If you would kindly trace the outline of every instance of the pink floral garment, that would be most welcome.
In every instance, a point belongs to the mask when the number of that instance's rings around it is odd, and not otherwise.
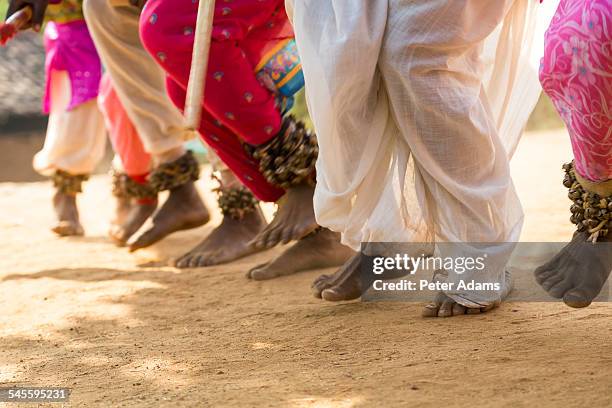
[[[575,160],[576,169],[580,175],[592,181],[604,181],[612,179],[612,8],[612,0],[561,0],[560,4],[545,37],[545,51],[541,66],[540,79],[545,92],[549,95],[567,127],[570,134]]]

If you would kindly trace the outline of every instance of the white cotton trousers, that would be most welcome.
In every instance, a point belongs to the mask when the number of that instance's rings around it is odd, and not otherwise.
[[[33,166],[36,171],[45,176],[50,176],[58,170],[64,171],[74,175],[88,174],[92,173],[105,154],[106,138],[103,118],[98,108],[95,98],[78,106],[71,110],[67,110],[71,97],[71,85],[67,71],[52,71],[50,96],[51,100],[51,108],[45,141],[42,150],[35,155],[33,161]]]
[[[540,94],[537,71],[528,63],[536,20],[537,0],[325,0],[288,0],[305,76],[309,109],[318,134],[319,148],[315,210],[319,224],[342,233],[343,243],[357,249],[365,242],[462,242],[464,256],[483,254],[483,250],[468,243],[492,243],[490,254],[496,267],[474,278],[483,281],[503,282],[505,265],[520,234],[523,220],[522,209],[510,176],[509,162],[525,123]],[[466,306],[482,306],[498,300],[495,295],[449,290],[448,295]]]
[[[195,136],[183,127],[181,114],[173,105],[166,93],[165,82],[165,74],[143,47],[139,35],[139,9],[130,5],[128,0],[84,0],[83,9],[89,30],[105,68],[111,77],[118,96],[144,145],[146,151],[150,153],[156,161],[171,161],[178,157],[171,157],[167,160],[164,156],[172,152],[176,152],[175,156],[184,154],[183,143]]]

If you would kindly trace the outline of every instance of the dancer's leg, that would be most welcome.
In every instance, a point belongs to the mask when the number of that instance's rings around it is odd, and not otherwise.
[[[273,166],[268,153],[277,148],[268,148],[268,143],[291,138],[301,139],[307,133],[291,118],[281,118],[281,113],[273,94],[256,79],[254,69],[258,62],[248,59],[254,55],[245,44],[253,34],[229,31],[224,35],[227,19],[235,18],[242,24],[243,20],[250,22],[249,7],[236,4],[230,17],[224,17],[222,7],[218,10],[210,53],[210,62],[206,96],[204,107],[214,117],[216,122],[231,130],[240,139],[227,141],[221,140],[221,144],[242,142],[266,152],[260,156]],[[175,2],[157,0],[149,3],[142,16],[141,35],[147,48],[157,61],[181,87],[186,88],[193,45],[193,28],[196,18],[197,6],[187,1]],[[274,220],[253,242],[259,248],[267,248],[280,243],[305,236],[316,228],[311,202],[313,188],[305,183],[304,179],[311,175],[314,161],[304,160],[301,178],[296,177],[284,186],[289,187],[286,195],[279,202],[279,210]],[[261,6],[270,8],[270,18],[283,18],[283,22],[287,24],[281,1],[274,1]],[[280,197],[262,197],[258,192],[262,187],[251,187],[255,180],[245,180],[238,169],[232,168],[233,163],[225,162],[234,172],[259,198],[276,200]],[[265,163],[250,158],[251,162],[260,167],[260,173],[268,180],[274,176],[274,169],[267,175]],[[277,41],[276,33],[267,39],[260,29],[258,41],[264,44]],[[207,137],[218,136],[221,132],[211,129],[211,136],[203,135],[208,143],[214,146]],[[290,158],[281,158],[286,162],[292,167]],[[279,180],[274,183],[265,183],[280,185]],[[310,151],[306,145],[304,151]]]
[[[103,120],[94,99],[82,104],[71,110],[67,110],[70,101],[71,89],[70,80],[66,71],[52,71],[50,81],[50,114],[45,143],[42,150],[35,155],[33,162],[34,168],[41,174],[53,177],[56,190],[53,200],[54,207],[58,218],[58,224],[52,230],[61,236],[82,235],[83,229],[80,223],[76,200],[76,196],[81,190],[81,184],[95,168],[104,155],[106,138],[104,132]]]
[[[223,216],[222,223],[216,228],[198,245],[177,260],[176,266],[181,268],[209,266],[232,261],[258,251],[248,243],[266,226],[266,222],[257,200],[224,165],[228,162],[232,167],[249,186],[253,186],[260,196],[268,196],[276,193],[276,189],[269,189],[258,171],[257,167],[247,155],[240,142],[233,133],[222,125],[218,125],[208,112],[204,110],[201,129],[203,135],[209,135],[204,138],[212,150],[209,157],[213,157],[216,161],[222,161],[223,165],[213,162],[214,167],[223,169],[217,175],[219,184],[218,197]],[[178,108],[183,110],[185,101],[185,90],[170,78],[167,82],[168,92],[171,98]]]
[[[596,298],[612,271],[612,165],[612,117],[606,108],[612,99],[612,89],[610,85],[612,58],[607,48],[612,40],[612,33],[605,28],[612,26],[612,8],[606,0],[562,0],[553,21],[546,34],[545,50],[540,77],[544,89],[550,97],[566,125],[570,135],[574,154],[574,162],[564,166],[566,173],[565,186],[570,189],[569,197],[573,200],[571,221],[577,225],[577,232],[570,243],[549,262],[536,270],[536,279],[550,295],[564,300],[571,307],[586,307]]]
[[[147,179],[151,169],[151,157],[145,150],[140,138],[125,111],[113,87],[111,78],[107,75],[102,80],[98,101],[100,108],[104,115],[108,133],[116,155],[113,165],[113,193],[117,201],[116,217],[111,223],[109,235],[118,245],[123,246],[132,235],[136,233],[157,208],[157,192],[150,185]]]
[[[209,214],[195,188],[194,180],[198,175],[197,164],[193,158],[185,153],[183,142],[192,136],[182,127],[182,119],[179,113],[172,105],[165,92],[164,75],[145,51],[139,38],[138,25],[140,12],[139,8],[111,0],[84,0],[84,13],[94,41],[102,59],[112,79],[116,91],[147,152],[153,156],[153,171],[150,178],[158,181],[156,188],[170,189],[170,195],[154,218],[153,227],[138,238],[130,248],[134,250],[153,244],[173,232],[202,225],[209,220]]]

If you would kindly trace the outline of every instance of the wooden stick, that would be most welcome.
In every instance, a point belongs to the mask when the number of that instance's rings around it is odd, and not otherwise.
[[[0,45],[3,45],[9,40],[20,30],[29,23],[32,17],[33,12],[31,7],[26,6],[11,15],[4,23],[0,23]]]
[[[212,33],[215,4],[215,0],[199,0],[198,13],[196,26],[191,68],[188,86],[184,113],[185,119],[185,125],[189,130],[199,130],[200,124],[202,107],[205,90],[205,86],[209,57],[210,45]]]
[[[14,25],[17,29],[21,29],[31,20],[33,13],[31,6],[26,6],[11,15],[5,22],[6,24],[10,24]]]

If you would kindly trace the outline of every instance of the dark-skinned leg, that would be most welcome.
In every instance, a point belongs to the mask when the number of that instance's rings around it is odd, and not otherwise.
[[[58,169],[52,177],[53,183],[56,191],[53,197],[53,205],[58,220],[57,225],[52,228],[53,232],[60,236],[82,236],[84,231],[79,219],[79,214],[76,200],[78,193],[82,192],[82,183],[89,177],[86,175],[74,175]]]
[[[248,244],[267,224],[259,205],[259,201],[245,188],[229,175],[225,169],[217,179],[221,186],[217,189],[219,206],[223,214],[223,219],[220,225],[199,244],[193,249],[177,260],[176,266],[180,268],[189,268],[210,266],[228,262],[250,255],[259,251]],[[229,184],[234,187],[225,187]]]
[[[600,293],[612,270],[612,220],[610,216],[612,209],[612,182],[606,181],[599,183],[590,182],[577,174],[574,165],[570,163],[563,166],[566,173],[564,185],[570,189],[568,196],[574,203],[571,207],[572,215],[570,219],[577,227],[577,231],[574,235],[572,241],[559,252],[552,260],[535,270],[536,280],[552,297],[562,299],[569,306],[576,308],[587,307]]]
[[[150,186],[146,180],[146,175],[136,178],[123,173],[113,172],[113,194],[116,199],[116,215],[110,226],[109,233],[110,238],[119,246],[124,246],[129,239],[137,232],[151,215],[155,212],[158,203],[157,196],[157,192]]]
[[[210,215],[197,190],[194,182],[199,176],[199,167],[191,152],[188,152],[174,161],[157,166],[152,172],[150,178],[151,185],[158,191],[169,190],[169,196],[152,219],[153,223],[152,227],[137,237],[133,242],[128,244],[131,252],[154,244],[172,233],[182,230],[196,228],[205,224],[209,221]]]

